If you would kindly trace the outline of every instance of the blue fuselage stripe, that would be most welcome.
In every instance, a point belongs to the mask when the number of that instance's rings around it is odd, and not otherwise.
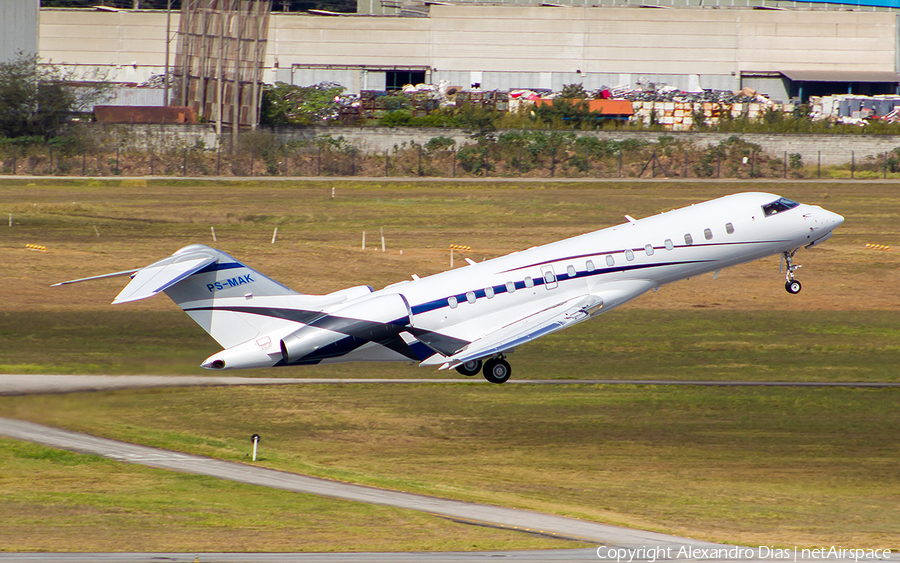
[[[650,268],[710,262],[712,260],[699,260],[697,261],[685,261],[645,264],[627,265],[595,269],[591,272],[585,271],[578,271],[573,277],[565,272],[556,275],[555,280],[559,282],[573,279],[590,277],[612,273]],[[420,314],[448,307],[450,297],[455,297],[458,303],[466,301],[466,292],[411,306],[413,315]],[[492,286],[496,295],[508,292],[507,286],[503,284]],[[533,286],[545,285],[545,278],[538,276],[533,278]],[[525,280],[513,282],[517,291],[526,288]],[[486,297],[485,289],[473,290],[477,299]]]

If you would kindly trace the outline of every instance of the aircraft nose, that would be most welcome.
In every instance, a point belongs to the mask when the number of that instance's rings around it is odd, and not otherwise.
[[[831,212],[826,210],[822,210],[825,212],[825,221],[828,226],[829,230],[833,230],[839,226],[844,222],[844,217],[836,213]]]

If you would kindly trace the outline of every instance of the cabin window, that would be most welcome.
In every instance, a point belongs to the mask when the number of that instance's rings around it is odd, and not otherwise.
[[[734,232],[734,228],[733,223],[729,222],[725,224],[725,227],[727,234],[733,234]]]
[[[587,260],[586,263],[586,271],[588,272],[592,272],[596,269],[592,260]]]
[[[665,242],[665,247],[667,251],[670,251],[674,249],[674,244],[672,240],[670,239],[666,239]]]
[[[799,203],[793,201],[782,197],[775,201],[761,207],[766,217],[789,210],[799,206]]]
[[[704,229],[704,236],[706,240],[712,240],[713,236],[712,232],[709,228],[705,228],[707,229]]]
[[[575,278],[576,276],[576,270],[574,266],[570,265],[568,266],[567,267],[567,271],[569,278]]]
[[[488,287],[484,290],[485,292],[485,296],[489,299],[493,298],[495,294],[494,288],[492,287]]]
[[[628,249],[625,252],[626,260],[631,261],[635,260],[634,259],[634,254],[632,250]]]
[[[607,255],[606,258],[606,262],[608,266],[613,266],[615,263],[614,257],[611,255]]]
[[[654,248],[651,244],[647,244],[644,248],[647,255],[648,256],[652,256],[654,253]]]
[[[524,283],[526,288],[530,288],[534,286],[534,282],[532,278],[530,276],[526,276],[524,280]]]
[[[470,304],[474,304],[476,300],[476,296],[474,292],[471,291],[466,293],[466,299]]]
[[[689,234],[685,234],[684,236],[685,244],[687,245],[691,245],[693,244],[693,240],[691,235]]]
[[[451,309],[453,309],[457,308],[458,304],[457,298],[454,296],[452,296],[448,298],[448,305],[449,305]]]
[[[507,281],[505,285],[508,293],[514,293],[516,289],[515,284],[515,283],[511,281]]]

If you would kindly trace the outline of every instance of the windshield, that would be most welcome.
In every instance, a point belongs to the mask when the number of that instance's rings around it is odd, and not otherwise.
[[[799,206],[799,203],[783,197],[762,207],[765,216],[769,216],[777,214]]]

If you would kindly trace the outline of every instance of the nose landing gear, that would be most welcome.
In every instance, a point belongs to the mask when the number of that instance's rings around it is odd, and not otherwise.
[[[799,293],[801,291],[802,287],[801,283],[794,278],[794,271],[800,268],[802,266],[793,264],[792,259],[798,249],[794,249],[793,251],[787,251],[783,252],[783,258],[786,265],[785,288],[788,293],[795,294]]]

